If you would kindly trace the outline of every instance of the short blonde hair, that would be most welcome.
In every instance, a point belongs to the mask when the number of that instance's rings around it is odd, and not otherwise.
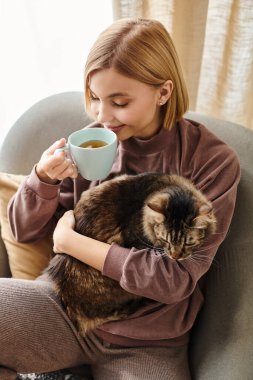
[[[89,87],[90,78],[91,74],[98,70],[112,68],[121,74],[149,85],[157,87],[161,86],[168,80],[173,81],[173,90],[170,98],[165,105],[161,107],[164,117],[164,128],[171,128],[184,114],[188,108],[188,94],[181,67],[175,47],[171,38],[168,32],[162,24],[157,20],[137,18],[138,19],[121,19],[115,22],[103,32],[99,36],[90,51],[85,66],[85,104],[87,112],[90,113],[90,105],[91,101]]]

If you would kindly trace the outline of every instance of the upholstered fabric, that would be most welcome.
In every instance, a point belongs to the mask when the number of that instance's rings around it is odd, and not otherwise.
[[[213,379],[222,380],[253,379],[253,371],[252,355],[253,345],[253,278],[252,274],[253,266],[253,132],[241,126],[232,124],[195,114],[190,114],[194,119],[203,122],[215,133],[233,148],[239,156],[242,174],[238,190],[237,202],[233,219],[227,237],[219,249],[212,267],[206,278],[206,302],[193,331],[189,352],[194,379],[209,380]]]
[[[190,363],[193,380],[226,380],[249,379],[253,378],[253,364],[251,356],[253,349],[253,299],[251,295],[253,291],[253,183],[253,132],[239,125],[190,112],[185,116],[203,123],[236,151],[240,160],[242,171],[242,177],[238,190],[238,197],[235,211],[229,234],[221,246],[211,269],[206,276],[206,301],[193,330],[189,348]],[[78,92],[70,92],[50,96],[31,107],[13,126],[2,145],[0,152],[0,171],[19,174],[28,174],[34,164],[39,158],[42,152],[46,148],[54,141],[62,136],[67,137],[70,132],[82,128],[90,122],[84,112],[83,99],[83,94]],[[6,254],[3,243],[0,238],[0,275],[5,276],[10,275],[6,266]]]
[[[90,122],[84,111],[84,100],[82,92],[67,92],[50,96],[38,102],[25,112],[20,117],[12,127],[0,147],[0,172],[25,175],[30,173],[33,166],[39,159],[43,151],[52,143],[56,140],[62,137],[67,138],[71,132],[82,128]],[[11,276],[6,249],[2,239],[0,237],[0,277],[6,276]]]
[[[45,149],[56,140],[62,137],[67,137],[72,132],[82,128],[90,122],[84,111],[84,100],[82,92],[68,92],[50,96],[40,101],[34,105],[21,116],[12,127],[5,139],[0,150],[0,172],[19,174],[29,174],[33,166],[38,160]]]
[[[10,269],[12,277],[22,279],[34,279],[39,276],[46,267],[52,254],[53,246],[52,234],[49,235],[42,239],[33,243],[25,244],[17,242],[12,233],[11,230],[8,218],[7,210],[9,201],[25,178],[25,176],[5,173],[0,173],[0,213],[1,235],[3,241],[7,252]]]

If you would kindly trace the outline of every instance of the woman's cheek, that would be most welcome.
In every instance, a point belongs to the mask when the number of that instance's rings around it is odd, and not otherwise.
[[[96,104],[92,103],[90,106],[90,112],[95,119],[98,114],[98,106]]]

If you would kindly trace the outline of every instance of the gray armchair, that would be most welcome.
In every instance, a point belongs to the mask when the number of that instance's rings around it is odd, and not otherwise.
[[[253,363],[252,359],[253,343],[253,234],[253,132],[239,125],[205,116],[192,112],[188,112],[187,117],[201,122],[228,144],[236,151],[240,159],[242,171],[242,177],[239,187],[236,208],[229,234],[219,249],[215,261],[206,277],[206,302],[195,324],[191,337],[189,349],[190,364],[193,380],[253,380]],[[90,122],[84,111],[83,94],[79,92],[67,92],[51,96],[37,103],[22,115],[13,126],[7,135],[0,149],[0,171],[18,174],[28,174],[33,166],[38,160],[42,152],[54,141],[62,136],[66,137],[73,131],[84,127]],[[0,276],[10,276],[6,250],[0,237]]]

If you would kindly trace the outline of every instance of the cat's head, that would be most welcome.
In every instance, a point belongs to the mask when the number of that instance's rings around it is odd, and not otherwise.
[[[195,249],[200,246],[208,235],[215,232],[216,220],[211,203],[206,198],[201,192],[194,188],[183,188],[179,186],[172,186],[160,192],[151,195],[147,200],[143,212],[143,229],[146,236],[155,247],[163,248],[170,258],[177,260],[181,260],[191,256]]]

